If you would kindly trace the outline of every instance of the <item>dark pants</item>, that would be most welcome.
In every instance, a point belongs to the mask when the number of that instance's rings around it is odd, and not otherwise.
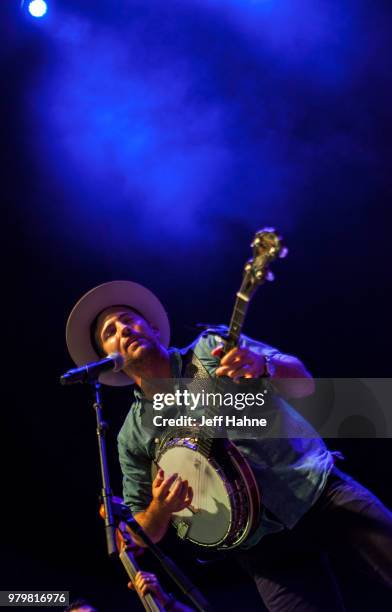
[[[354,480],[339,470],[334,468],[319,499],[293,529],[264,537],[259,544],[239,556],[240,563],[253,578],[269,612],[331,612],[345,610],[329,561],[330,556],[338,555],[340,559],[349,558],[349,568],[353,565],[392,589],[392,513],[371,493]]]

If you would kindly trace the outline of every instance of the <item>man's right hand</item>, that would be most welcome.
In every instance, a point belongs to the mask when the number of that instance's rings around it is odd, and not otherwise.
[[[185,508],[192,503],[193,496],[193,492],[187,480],[182,481],[178,474],[174,474],[165,479],[165,475],[163,470],[160,468],[152,484],[152,500],[146,510],[136,514],[133,516],[154,542],[158,542],[165,534],[168,528],[172,514]],[[143,542],[133,534],[134,539],[139,545],[144,546]]]
[[[163,470],[159,469],[157,474],[152,484],[153,503],[164,513],[172,514],[185,508],[192,503],[193,495],[192,487],[190,487],[187,480],[182,481],[178,474],[174,474],[166,478]]]

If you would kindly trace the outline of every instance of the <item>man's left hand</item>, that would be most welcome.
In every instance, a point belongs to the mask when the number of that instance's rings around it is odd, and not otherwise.
[[[236,382],[239,382],[240,378],[257,378],[261,376],[265,373],[265,360],[263,356],[252,351],[246,347],[236,347],[230,351],[221,359],[220,364],[215,373],[218,376],[227,376],[231,378]],[[220,357],[223,353],[223,346],[217,346],[210,354],[216,357]]]
[[[128,582],[128,588],[132,589],[136,589],[141,595],[143,597],[149,592],[156,596],[160,603],[164,603],[166,599],[168,599],[165,595],[155,574],[142,571],[138,571],[133,582],[132,581]]]

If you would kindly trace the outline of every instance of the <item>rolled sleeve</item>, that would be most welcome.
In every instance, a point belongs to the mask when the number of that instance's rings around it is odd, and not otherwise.
[[[151,467],[151,461],[149,457],[138,452],[137,449],[131,451],[125,439],[125,436],[120,433],[118,439],[118,445],[119,459],[123,477],[123,495],[124,501],[129,507],[133,514],[143,511],[147,508],[152,499],[151,486],[152,488]]]

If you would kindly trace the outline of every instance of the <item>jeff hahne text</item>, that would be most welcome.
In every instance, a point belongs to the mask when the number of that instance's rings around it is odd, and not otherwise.
[[[252,426],[267,427],[267,418],[252,418],[245,416],[228,415],[212,413],[212,409],[229,408],[241,411],[247,408],[262,407],[265,403],[265,395],[266,391],[254,393],[224,393],[203,391],[195,393],[186,389],[180,390],[178,389],[172,393],[154,393],[153,398],[153,409],[160,412],[163,408],[176,406],[180,411],[184,409],[194,411],[201,408],[207,409],[207,413],[198,416],[182,414],[176,417],[166,417],[159,415],[153,416],[153,422],[156,427],[190,426],[225,427],[247,427]]]

